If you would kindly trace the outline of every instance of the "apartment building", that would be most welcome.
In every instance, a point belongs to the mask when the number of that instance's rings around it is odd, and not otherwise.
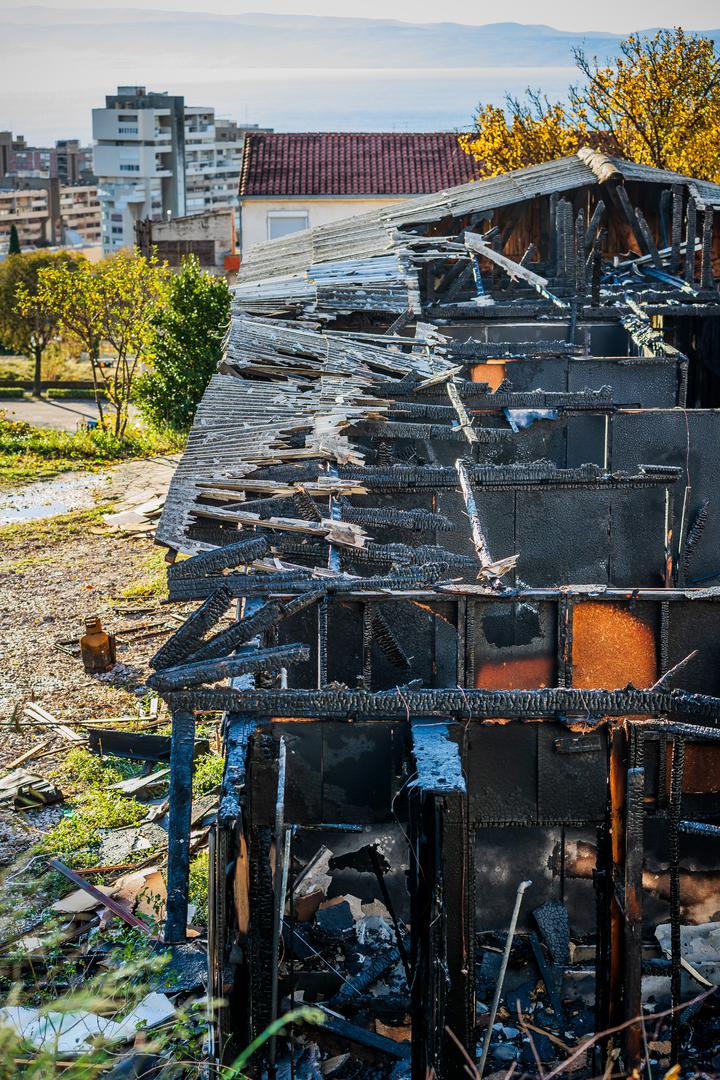
[[[54,147],[42,147],[30,146],[22,135],[14,136],[11,131],[0,131],[0,179],[7,176],[21,178],[58,178],[62,184],[90,183],[92,179],[92,148],[81,145],[79,139],[65,139],[57,140]]]
[[[22,249],[44,246],[75,246],[100,243],[101,236],[99,199],[96,186],[88,184],[63,185],[56,178],[31,178],[6,180],[7,187],[0,182],[0,251],[6,250],[9,240],[11,225],[15,224]]]
[[[230,121],[217,119],[213,108],[187,106],[182,96],[147,91],[144,86],[118,87],[118,94],[106,96],[106,107],[93,110],[94,157],[102,214],[102,241],[104,250],[111,251],[134,244],[136,223],[141,220],[185,216],[236,207],[245,129]]]

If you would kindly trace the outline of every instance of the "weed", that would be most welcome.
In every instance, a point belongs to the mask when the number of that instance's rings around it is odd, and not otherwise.
[[[102,839],[105,830],[141,824],[146,815],[146,809],[135,800],[98,787],[93,787],[79,798],[75,806],[51,829],[47,832],[40,842],[38,850],[55,856],[59,855],[72,864],[82,864],[88,856],[92,857]]]
[[[202,851],[190,861],[189,884],[189,890],[188,894],[190,902],[196,906],[195,923],[200,926],[207,927],[208,919],[208,896],[209,856],[207,851]]]
[[[70,751],[55,774],[58,778],[66,777],[71,782],[89,787],[108,787],[136,774],[138,770],[137,765],[124,759],[112,757],[101,757],[91,753],[84,748],[79,747]]]
[[[133,600],[140,599],[166,599],[168,595],[167,584],[167,566],[162,549],[153,552],[143,564],[143,574],[129,586],[120,593],[121,598]]]
[[[192,786],[193,797],[201,796],[209,793],[215,789],[222,781],[224,766],[224,758],[220,755],[211,752],[200,757],[195,764]]]

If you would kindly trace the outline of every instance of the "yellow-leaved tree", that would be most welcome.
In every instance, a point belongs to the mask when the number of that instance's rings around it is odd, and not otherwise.
[[[539,91],[528,91],[524,101],[508,96],[504,109],[489,105],[479,107],[472,132],[460,136],[461,147],[480,162],[487,176],[565,156],[588,144],[633,161],[691,175],[701,179],[720,180],[720,59],[710,38],[687,34],[678,27],[643,36],[635,33],[620,43],[616,58],[604,64],[579,49],[574,51],[575,63],[583,79],[569,88],[567,104],[552,102]]]
[[[135,376],[142,359],[147,356],[154,317],[166,299],[168,272],[153,254],[149,259],[135,251],[124,249],[96,264],[83,259],[71,263],[51,266],[40,271],[36,295],[25,302],[30,311],[33,305],[40,305],[53,316],[62,332],[75,341],[87,352],[90,361],[101,426],[107,427],[107,412],[112,413],[112,432],[119,438],[124,437]],[[115,355],[112,364],[108,369],[100,359],[101,348],[106,342]]]

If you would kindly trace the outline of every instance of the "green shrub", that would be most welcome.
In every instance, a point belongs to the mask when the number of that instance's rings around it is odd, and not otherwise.
[[[45,392],[45,396],[51,400],[95,400],[96,397],[95,392],[92,388],[80,387],[76,388],[50,387]],[[104,401],[106,397],[103,391],[99,391],[98,396]]]
[[[170,280],[168,301],[155,315],[151,332],[150,347],[151,369],[135,381],[134,398],[145,417],[159,430],[187,431],[192,423],[196,408],[212,375],[222,357],[224,335],[230,318],[230,292],[224,279],[203,272],[196,256],[189,256],[183,262],[181,272]]]
[[[14,386],[0,386],[0,399],[23,399],[26,393],[22,387]]]

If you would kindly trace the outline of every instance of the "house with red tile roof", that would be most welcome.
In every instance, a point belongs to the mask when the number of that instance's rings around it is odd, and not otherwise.
[[[239,189],[241,245],[243,255],[256,244],[308,228],[326,224],[419,195],[429,194],[478,178],[478,164],[461,149],[455,132],[315,132],[289,133],[258,131],[246,135],[243,163]]]

